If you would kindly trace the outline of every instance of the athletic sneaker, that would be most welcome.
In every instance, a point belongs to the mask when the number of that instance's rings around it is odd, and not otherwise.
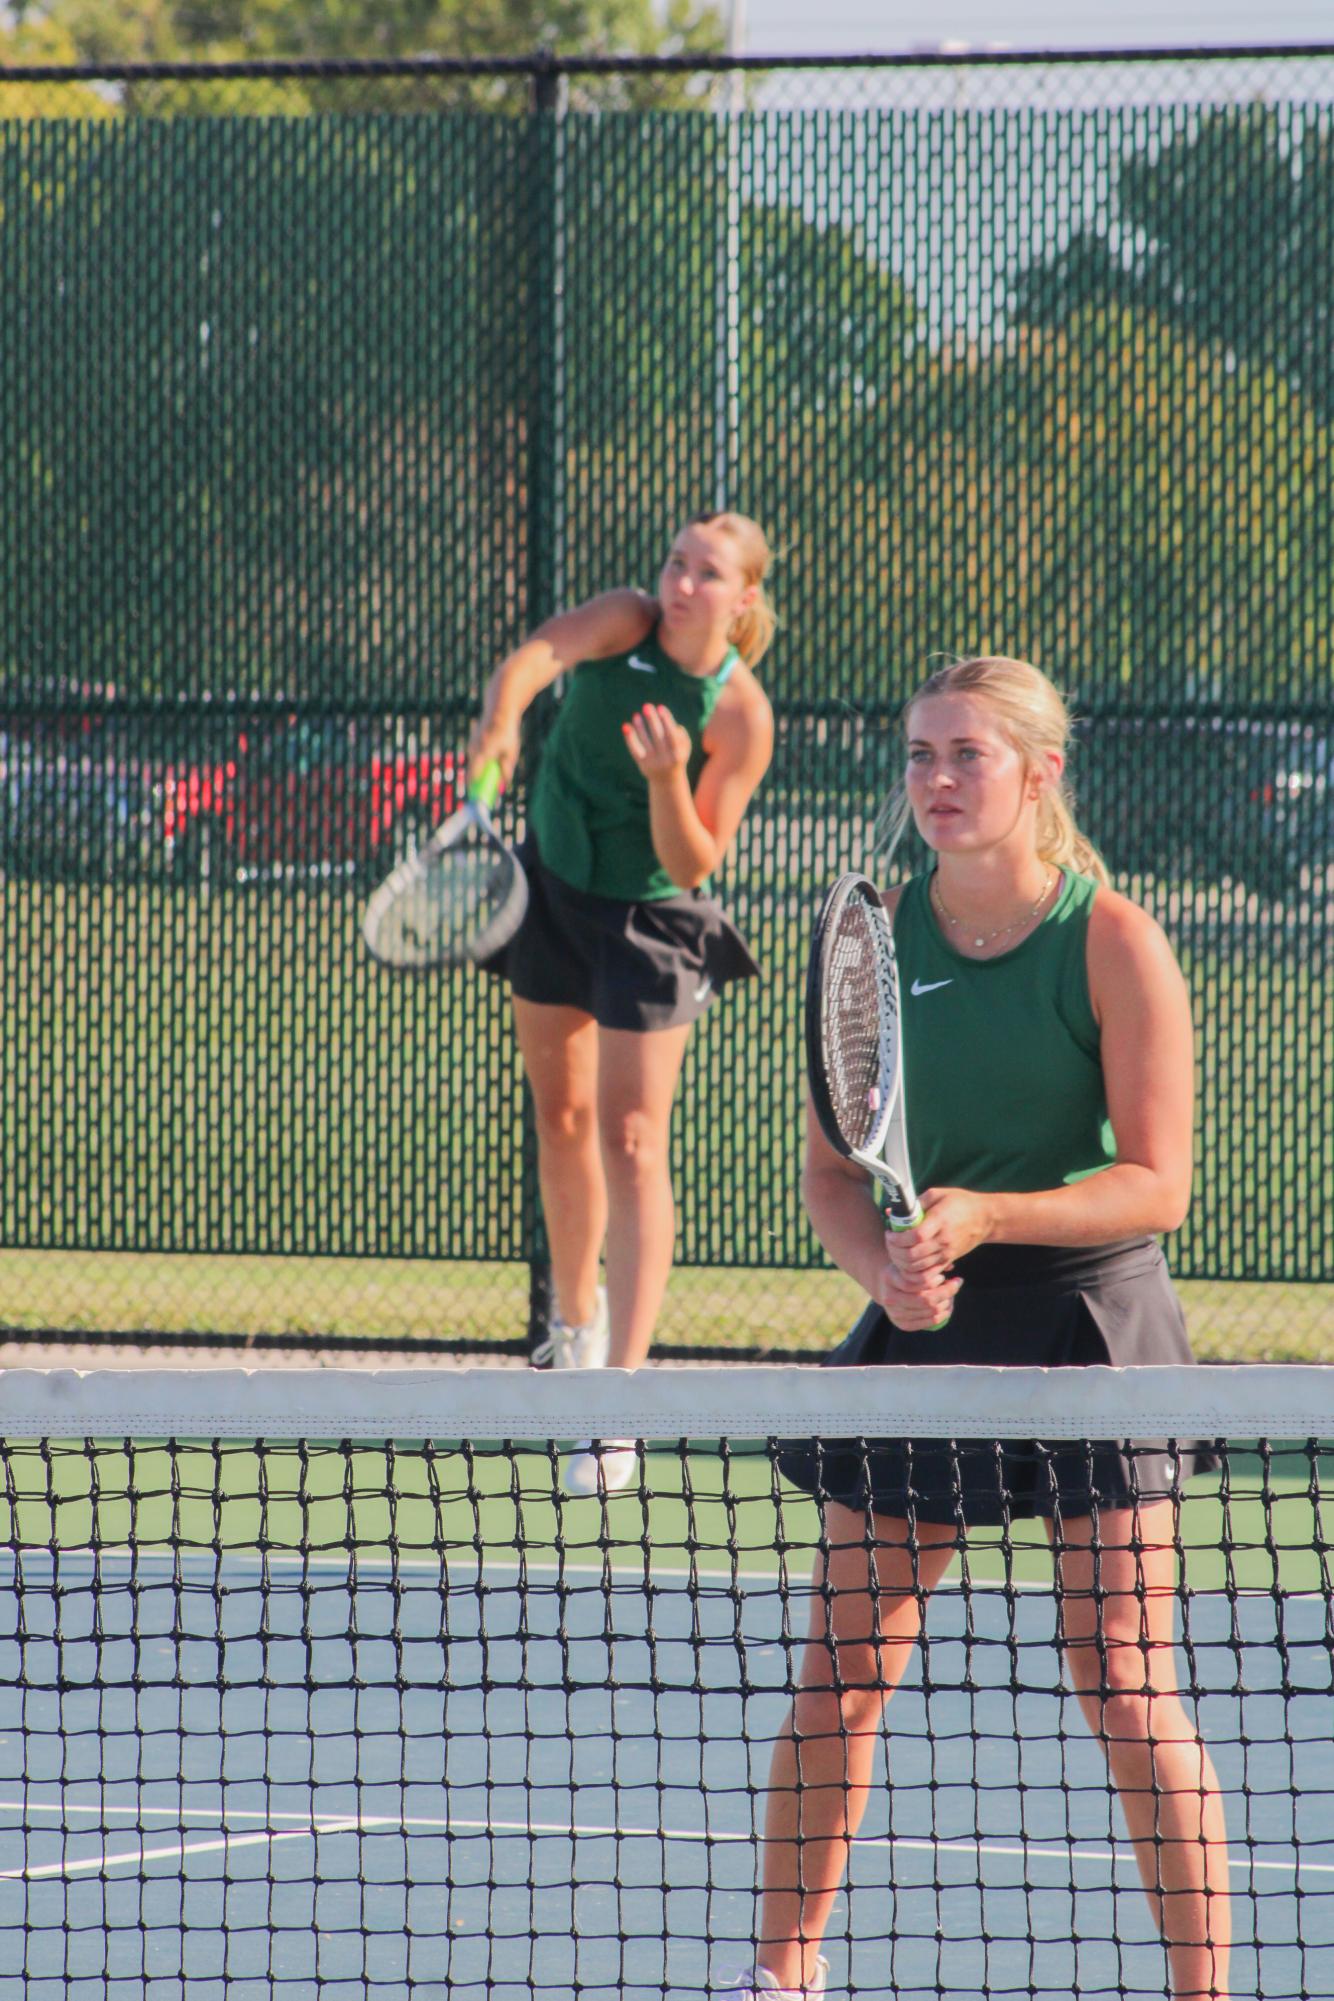
[[[605,1288],[598,1286],[596,1296],[595,1312],[591,1320],[579,1325],[572,1325],[557,1317],[552,1320],[547,1338],[532,1351],[531,1359],[535,1366],[548,1363],[555,1369],[606,1367],[609,1348],[609,1322]]]
[[[772,1973],[758,1967],[743,1976],[726,1993],[735,2001],[816,2001],[825,1995],[828,1964],[824,1958],[819,1958],[814,1983],[799,1989],[781,1987]]]
[[[608,1494],[622,1490],[633,1480],[637,1472],[639,1461],[634,1442],[626,1439],[608,1439],[595,1442],[584,1440],[577,1445],[565,1467],[564,1484],[571,1494],[585,1496]]]

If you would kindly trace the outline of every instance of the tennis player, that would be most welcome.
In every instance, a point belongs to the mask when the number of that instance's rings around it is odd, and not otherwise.
[[[691,1027],[726,986],[759,970],[736,929],[704,885],[729,848],[773,751],[773,714],[755,672],[776,622],[764,588],[771,557],[763,530],[743,514],[699,514],[675,535],[654,598],[636,589],[613,590],[545,622],[494,671],[470,748],[470,771],[496,758],[508,779],[519,756],[521,718],[536,695],[563,674],[570,677],[540,759],[522,855],[531,890],[525,923],[494,967],[510,980],[518,1039],[535,1106],[540,1186],[550,1246],[557,1313],[548,1356],[555,1366],[637,1366],[647,1355],[673,1258],[676,1214],[667,1153],[672,1104]],[[612,1443],[599,1456],[577,1452],[565,1474],[575,1492],[622,1486],[635,1470],[632,1449]],[[598,1285],[605,1246],[606,1286]]]
[[[1075,824],[1063,777],[1069,716],[1051,682],[1023,661],[982,657],[936,672],[906,707],[906,776],[887,813],[891,852],[910,816],[934,854],[934,867],[889,894],[903,990],[907,1115],[925,1218],[916,1232],[886,1235],[870,1181],[809,1123],[804,1194],[817,1233],[836,1262],[863,1286],[872,1304],[832,1360],[844,1364],[1139,1364],[1189,1361],[1188,1337],[1156,1237],[1180,1224],[1190,1201],[1193,1115],[1192,1025],[1186,989],[1167,940],[1148,913],[1109,888],[1103,864]],[[910,1659],[926,1599],[971,1527],[1039,1516],[1054,1546],[1063,1659],[1088,1724],[1105,1749],[1178,2000],[1226,1997],[1229,1927],[1226,1837],[1215,1772],[1178,1695],[1174,1646],[1173,1485],[1211,1460],[1205,1451],[1137,1440],[1133,1449],[951,1453],[946,1446],[873,1441],[870,1451],[798,1446],[783,1456],[788,1477],[824,1498],[825,1537],[796,1699],[773,1756],[756,1965],[734,1992],[793,2000],[825,1993],[821,1942],[871,1784],[880,1714]]]

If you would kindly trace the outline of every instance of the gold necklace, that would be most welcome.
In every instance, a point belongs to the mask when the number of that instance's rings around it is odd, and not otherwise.
[[[1048,897],[1054,882],[1059,879],[1059,872],[1054,867],[1047,876],[1040,894],[1029,910],[1010,924],[973,936],[972,940],[973,948],[979,950],[999,939],[1009,935],[1031,923]],[[958,931],[964,928],[960,920],[951,913],[945,904],[938,883],[938,871],[932,873],[931,885],[938,911],[952,929]]]

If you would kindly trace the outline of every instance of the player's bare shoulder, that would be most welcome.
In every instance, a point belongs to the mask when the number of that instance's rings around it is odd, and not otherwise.
[[[553,639],[560,655],[583,662],[611,659],[642,643],[656,623],[659,612],[655,598],[640,590],[627,587],[611,590],[590,599],[548,621],[539,631]]]
[[[1089,931],[1090,945],[1113,951],[1120,949],[1154,949],[1159,940],[1170,951],[1166,935],[1159,923],[1146,908],[1129,897],[1100,883],[1089,910]]]
[[[636,588],[627,587],[607,592],[593,602],[599,609],[604,635],[604,657],[611,657],[626,651],[643,642],[656,625],[659,615],[657,601],[652,595]]]
[[[722,751],[730,758],[749,763],[759,760],[766,767],[773,751],[774,721],[772,705],[756,674],[745,662],[738,660],[721,693],[706,730],[705,747],[712,754]]]
[[[1182,989],[1184,984],[1175,953],[1165,931],[1149,911],[1129,897],[1101,884],[1090,906],[1087,936],[1087,962],[1090,992],[1097,1013],[1103,1000],[1124,984]]]

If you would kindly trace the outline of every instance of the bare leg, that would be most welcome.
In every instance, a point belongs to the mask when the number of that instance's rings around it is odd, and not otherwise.
[[[594,1316],[601,1253],[607,1225],[607,1196],[597,1130],[598,1029],[591,1017],[575,1009],[541,1005],[515,998],[513,1004],[518,1040],[533,1098],[538,1146],[539,1181],[550,1249],[557,1308],[563,1320],[581,1326]]]
[[[690,1025],[646,1033],[602,1029],[599,1033],[598,1119],[608,1207],[606,1266],[611,1338],[610,1365],[636,1368],[647,1355],[673,1260],[675,1245],[675,1209],[668,1154],[671,1112]]]
[[[1227,2001],[1230,1913],[1226,1830],[1216,1775],[1177,1690],[1174,1623],[1176,1574],[1171,1502],[1155,1502],[1135,1510],[1107,1510],[1094,1523],[1088,1518],[1062,1521],[1056,1542],[1062,1636],[1067,1666],[1085,1716],[1105,1750],[1155,1921],[1166,1943],[1174,2001]]]
[[[947,1568],[958,1541],[953,1527],[872,1517],[829,1503],[824,1511],[829,1548],[817,1564],[811,1621],[796,1697],[785,1729],[774,1747],[766,1816],[758,1963],[786,1987],[802,1988],[813,1978],[824,1931],[847,1866],[849,1845],[867,1805],[883,1707],[897,1686],[919,1635],[927,1597]]]

